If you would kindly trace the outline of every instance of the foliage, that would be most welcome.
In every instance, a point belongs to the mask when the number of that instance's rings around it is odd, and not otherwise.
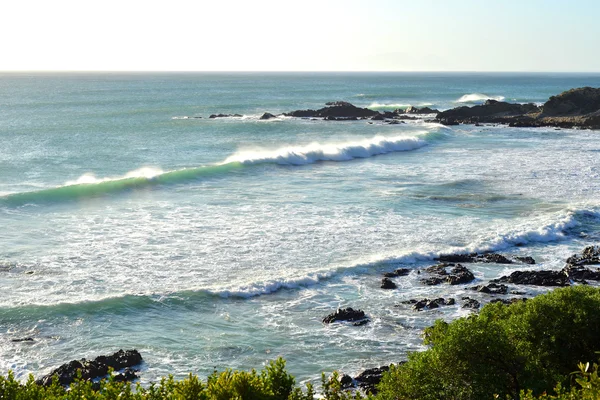
[[[137,385],[134,390],[129,383],[115,382],[111,379],[103,381],[95,388],[91,382],[81,380],[77,381],[67,390],[60,385],[56,379],[50,387],[38,386],[31,375],[25,384],[20,384],[10,371],[7,377],[0,376],[0,399],[23,400],[73,400],[77,399],[98,400],[160,400],[164,399],[181,400],[230,400],[234,399],[247,400],[314,400],[314,392],[311,384],[307,385],[306,392],[295,386],[295,379],[285,369],[285,361],[281,358],[270,362],[259,374],[254,370],[248,372],[227,370],[220,373],[215,371],[204,384],[197,376],[190,374],[187,379],[176,381],[172,375],[146,388]]]
[[[536,398],[530,390],[521,393],[521,400],[595,400],[600,399],[600,378],[598,375],[598,364],[594,364],[592,370],[589,372],[589,362],[585,364],[581,363],[578,365],[579,369],[575,374],[575,379],[576,385],[573,385],[569,391],[565,390],[559,383],[555,389],[556,395],[549,395],[545,393]]]
[[[424,332],[425,343],[431,346],[427,351],[411,354],[406,364],[391,368],[379,386],[381,399],[478,399],[493,398],[496,393],[502,398],[506,397],[518,399],[522,390],[529,389],[532,396],[552,391],[557,382],[569,388],[569,375],[579,361],[592,359],[600,346],[600,289],[584,286],[578,286],[554,291],[527,301],[505,306],[499,303],[488,304],[477,314],[448,323],[438,321]]]

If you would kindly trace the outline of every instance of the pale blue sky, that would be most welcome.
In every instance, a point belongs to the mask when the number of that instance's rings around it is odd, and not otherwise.
[[[2,46],[0,70],[92,70],[239,71],[600,71],[600,0],[500,0],[394,0],[313,0],[291,1],[280,0],[210,1],[172,0],[168,1],[136,0],[64,0],[42,1],[20,0],[4,5],[0,23]]]

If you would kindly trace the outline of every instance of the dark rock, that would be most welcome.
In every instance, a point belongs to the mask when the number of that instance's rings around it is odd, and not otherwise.
[[[396,289],[397,287],[397,286],[390,278],[386,277],[382,279],[381,288],[384,289]]]
[[[140,364],[142,360],[140,353],[136,350],[128,350],[126,351],[121,350],[109,356],[100,356],[93,360],[88,361],[87,359],[75,360],[61,366],[36,381],[39,385],[48,386],[52,383],[53,376],[57,376],[60,384],[64,386],[70,385],[77,378],[77,371],[81,370],[81,376],[83,380],[90,380],[106,376],[111,368],[118,370]],[[130,375],[126,374],[125,377]]]
[[[450,264],[442,263],[437,265],[432,266],[425,269],[426,272],[435,276],[421,279],[421,282],[427,285],[437,285],[444,282],[451,285],[467,283],[475,279],[475,278],[471,271],[460,264]],[[445,269],[452,266],[449,274]]]
[[[391,278],[396,277],[405,276],[409,274],[411,270],[406,268],[399,268],[392,272],[387,272],[383,274],[384,277]]]
[[[577,115],[588,114],[600,110],[600,88],[584,87],[569,90],[555,96],[550,97],[548,101],[542,106],[544,116],[554,116]]]
[[[541,271],[516,271],[507,276],[506,276],[490,281],[494,283],[508,283],[528,285],[547,286],[569,286],[569,277],[562,271],[539,270]]]
[[[409,106],[405,111],[404,109],[404,113],[409,114],[436,114],[440,111],[436,109],[432,109],[428,107],[416,108],[418,107]]]
[[[439,306],[454,305],[456,301],[452,298],[448,299],[440,298],[431,300],[427,299],[423,299],[415,302],[413,306],[413,310],[420,311],[424,309],[433,309],[441,307]]]
[[[352,326],[362,326],[367,324],[367,323],[371,321],[367,318],[365,318],[356,322],[352,323]]]
[[[532,265],[536,264],[536,262],[532,257],[528,256],[522,257],[524,256],[518,256],[514,258],[523,263]]]
[[[520,302],[524,302],[527,301],[527,298],[520,298],[502,299],[498,298],[498,299],[491,300],[490,303],[501,303],[505,305],[508,305]]]
[[[571,279],[575,281],[581,281],[585,282],[585,280],[589,280],[600,281],[600,269],[593,270],[580,265],[567,265],[562,271]]]
[[[567,259],[566,261],[568,265],[578,266],[583,265],[596,264],[600,264],[600,246],[589,246],[584,249],[580,255],[575,254]]]
[[[385,119],[384,115],[380,114],[378,114],[376,115],[372,117],[371,116],[371,120],[375,120],[380,121]]]
[[[260,120],[266,120],[274,118],[278,118],[276,116],[270,113],[266,112],[260,117]]]
[[[323,319],[323,323],[330,323],[338,321],[348,321],[353,322],[361,320],[366,318],[364,311],[360,310],[355,310],[349,307],[345,309],[339,309],[334,313],[330,314]]]
[[[508,292],[508,288],[506,285],[502,284],[495,283],[491,283],[487,285],[480,285],[472,288],[470,289],[475,290],[482,293],[493,294],[507,294]]]
[[[326,104],[326,107],[316,110],[299,110],[286,113],[283,115],[297,117],[319,117],[326,118],[331,117],[336,118],[345,118],[345,120],[349,118],[355,118],[372,117],[381,114],[377,111],[371,110],[370,109],[357,107],[347,102],[332,102]],[[339,119],[332,119],[337,120]]]
[[[354,378],[360,388],[367,393],[373,394],[377,394],[377,390],[376,387],[380,382],[384,373],[389,371],[389,366],[383,366],[375,368],[367,369],[360,374]]]
[[[493,253],[486,253],[488,254],[484,254],[481,256],[477,258],[480,259],[484,262],[490,263],[505,264],[510,264],[513,262],[512,261],[505,257],[499,254]]]
[[[353,378],[346,374],[345,374],[341,376],[340,382],[342,389],[348,389],[354,386],[354,382]]]
[[[11,339],[11,342],[33,342],[34,340],[34,339],[30,337],[27,337],[23,338],[19,338]]]
[[[474,259],[476,255],[477,254],[473,253],[471,254],[453,254],[441,255],[434,259],[437,261],[453,263],[468,262],[473,262]]]
[[[244,115],[236,114],[212,114],[208,117],[212,119],[216,118],[220,118],[237,117],[241,117]]]
[[[463,300],[466,300],[464,304],[463,302],[462,308],[465,308],[476,309],[480,308],[480,302],[474,299],[469,298],[467,297],[468,298],[463,298]]]
[[[465,267],[458,263],[452,270],[451,268],[450,275],[446,277],[446,282],[452,285],[461,284],[470,282],[475,279],[473,273]]]

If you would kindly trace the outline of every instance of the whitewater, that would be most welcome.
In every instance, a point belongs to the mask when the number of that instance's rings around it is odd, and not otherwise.
[[[420,313],[398,304],[409,299],[474,296],[467,288],[518,269],[561,269],[567,257],[600,240],[600,148],[595,131],[515,128],[499,126],[442,126],[420,118],[391,126],[382,121],[327,121],[284,117],[261,122],[261,114],[320,108],[327,102],[341,100],[382,111],[421,105],[440,109],[479,104],[489,99],[539,103],[570,87],[600,86],[600,75],[566,74],[73,74],[0,74],[0,316],[0,374],[12,369],[21,380],[30,373],[39,376],[72,359],[107,354],[121,348],[137,348],[145,359],[140,376],[144,385],[169,373],[181,378],[192,372],[206,377],[215,368],[255,368],[281,355],[299,381],[319,381],[321,372],[339,370],[352,375],[364,369],[405,359],[408,352],[422,349],[421,331],[439,318],[450,320],[470,313],[458,305]],[[469,264],[477,280],[470,286],[423,286],[416,272],[441,254],[489,251],[535,258],[537,265]],[[339,307],[360,308],[370,316],[372,322],[359,328],[343,324],[323,325],[322,318]],[[409,276],[395,280],[400,289],[388,291],[380,289],[382,274],[398,268],[411,269]],[[238,114],[243,117],[207,118],[215,113]],[[526,287],[527,296],[548,290]],[[13,342],[23,337],[34,341]]]

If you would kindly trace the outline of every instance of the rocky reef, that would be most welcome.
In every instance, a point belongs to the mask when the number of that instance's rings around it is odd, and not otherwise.
[[[490,123],[497,123],[517,127],[545,127],[595,129],[600,129],[600,88],[583,87],[569,90],[552,97],[540,107],[533,104],[517,104],[492,100],[487,100],[484,104],[471,107],[464,106],[441,112],[437,114],[435,120],[446,125]]]

